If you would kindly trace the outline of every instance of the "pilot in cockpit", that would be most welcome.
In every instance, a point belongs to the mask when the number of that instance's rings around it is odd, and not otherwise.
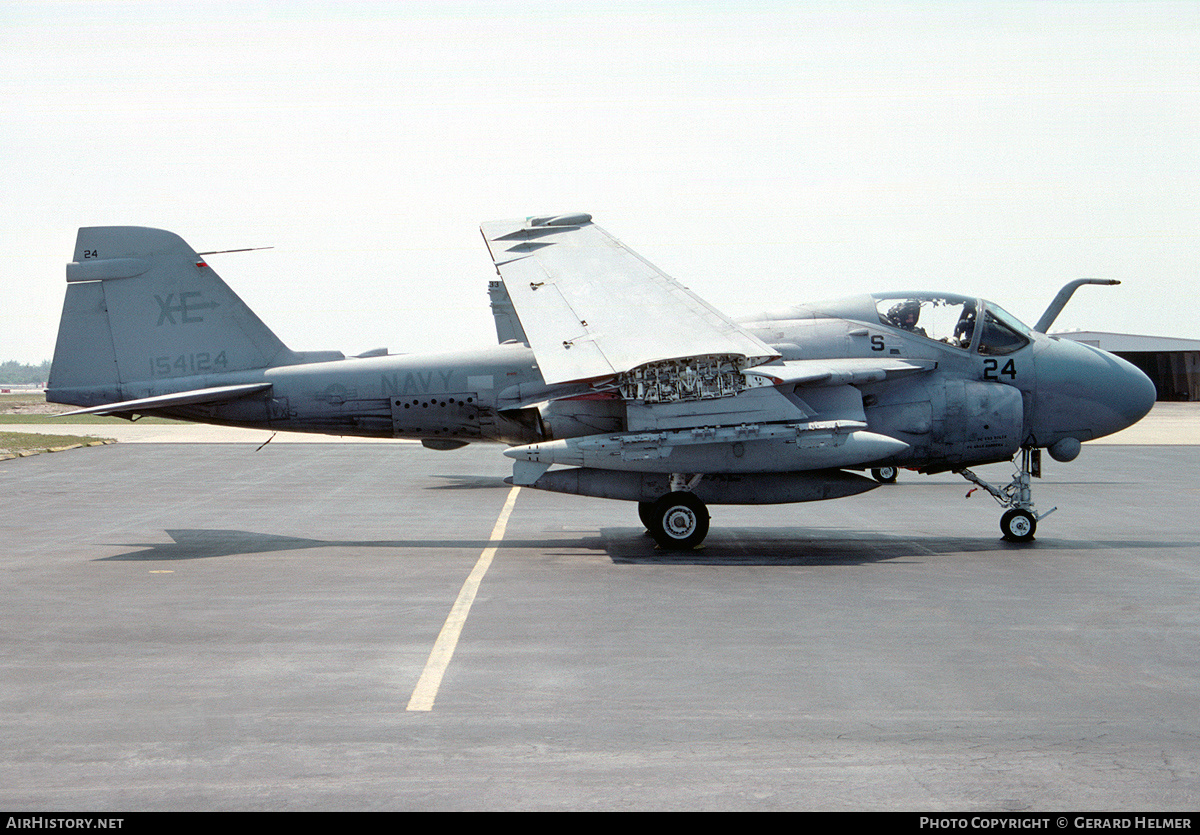
[[[955,327],[953,339],[951,343],[967,349],[970,345],[974,332],[976,316],[975,305],[973,301],[968,301],[964,306],[961,316]]]
[[[914,298],[897,303],[889,310],[887,315],[888,321],[896,327],[922,336],[926,335],[925,330],[917,326],[921,310],[920,302]]]

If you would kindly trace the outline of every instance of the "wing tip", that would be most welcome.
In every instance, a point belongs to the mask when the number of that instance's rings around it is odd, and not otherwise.
[[[559,227],[572,227],[584,225],[592,222],[592,215],[584,213],[566,214],[528,217],[526,221],[526,228]]]

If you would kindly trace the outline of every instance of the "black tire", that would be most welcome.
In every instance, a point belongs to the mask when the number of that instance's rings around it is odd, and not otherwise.
[[[653,503],[651,514],[651,524],[647,526],[652,536],[661,548],[672,550],[690,550],[701,544],[708,533],[710,517],[706,507],[694,494],[686,492],[671,492]]]
[[[654,502],[638,502],[638,516],[644,527],[649,531],[654,527]]]
[[[1010,510],[1003,514],[1000,525],[1004,540],[1015,542],[1027,542],[1033,540],[1036,529],[1036,518],[1027,510],[1018,508]]]
[[[872,477],[877,481],[884,484],[891,484],[896,482],[898,477],[898,468],[894,466],[884,466],[886,467],[875,468],[871,470]]]

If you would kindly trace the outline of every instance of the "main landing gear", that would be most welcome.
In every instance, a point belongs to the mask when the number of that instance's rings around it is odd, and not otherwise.
[[[709,532],[710,516],[705,504],[689,491],[700,481],[701,475],[688,476],[673,474],[671,478],[671,491],[654,502],[638,502],[639,518],[660,547],[670,550],[690,550],[700,545]]]
[[[1041,514],[1037,513],[1031,498],[1030,476],[1040,477],[1041,471],[1040,450],[1023,447],[1019,454],[1020,462],[1011,482],[1000,489],[985,481],[968,469],[957,471],[960,475],[992,495],[1001,506],[1009,509],[1001,516],[1000,526],[1004,540],[1016,542],[1027,542],[1033,540],[1038,521],[1054,512],[1055,507]]]
[[[871,475],[878,482],[882,484],[891,484],[896,482],[898,477],[898,468],[894,465],[870,469]]]

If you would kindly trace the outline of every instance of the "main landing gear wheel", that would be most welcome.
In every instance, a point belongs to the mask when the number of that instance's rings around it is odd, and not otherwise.
[[[643,518],[651,535],[662,548],[672,550],[689,550],[698,546],[705,538],[709,529],[710,517],[706,507],[694,494],[687,492],[671,492],[654,502],[647,513],[650,519]],[[639,515],[642,515],[643,503],[639,503]]]
[[[654,525],[654,502],[638,502],[638,516],[644,527],[649,531],[653,529]]]
[[[1037,520],[1030,511],[1016,507],[1004,513],[1001,519],[1000,526],[1005,540],[1016,542],[1027,542],[1033,540],[1036,529]]]
[[[884,484],[891,484],[896,482],[898,477],[898,468],[894,466],[884,466],[886,467],[875,468],[871,470],[872,477],[877,481]]]

